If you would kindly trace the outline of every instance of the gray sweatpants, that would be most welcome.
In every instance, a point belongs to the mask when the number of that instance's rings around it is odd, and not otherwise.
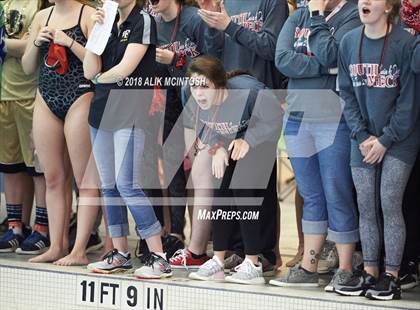
[[[379,193],[376,184],[377,173],[375,168],[368,168],[352,167],[352,174],[357,193],[358,206],[360,215],[359,224],[360,236],[365,266],[377,266],[379,265],[382,240],[384,240],[385,248],[385,257],[386,270],[391,271],[399,271],[405,244],[405,239],[406,235],[405,224],[402,212],[402,204],[405,188],[409,178],[412,167],[398,159],[385,155],[382,165],[382,170],[380,180]],[[382,236],[381,223],[376,205],[378,200],[380,198],[383,216],[384,232]]]

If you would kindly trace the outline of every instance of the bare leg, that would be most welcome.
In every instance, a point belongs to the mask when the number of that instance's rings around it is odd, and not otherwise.
[[[32,258],[29,262],[52,262],[64,256],[67,252],[63,247],[63,237],[66,213],[65,186],[66,177],[63,173],[65,170],[65,144],[63,125],[62,121],[55,117],[38,93],[36,100],[33,121],[33,131],[35,146],[42,165],[43,163],[46,185],[46,199],[49,217],[49,224],[51,245],[48,251],[41,255]]]
[[[25,198],[25,177],[26,173],[20,172],[21,173],[4,174],[4,185],[6,204],[23,205]],[[22,223],[23,221],[23,213],[22,215]],[[27,217],[29,222],[29,215]],[[22,214],[23,212],[25,210],[22,210]]]
[[[303,199],[299,193],[296,189],[295,198],[296,222],[299,242],[297,252],[294,258],[290,261],[286,263],[287,268],[288,267],[292,267],[299,263],[302,259],[304,250],[304,238],[302,228],[303,207],[304,201],[303,203]]]
[[[92,94],[88,94],[81,97],[73,104],[68,113],[65,122],[65,134],[71,162],[76,182],[79,189],[79,205],[77,215],[77,231],[75,244],[71,253],[67,256],[55,262],[55,264],[67,266],[72,265],[88,265],[88,260],[86,253],[86,247],[96,219],[98,211],[98,204],[91,205],[92,201],[97,201],[100,196],[97,188],[98,182],[97,175],[94,165],[88,165],[91,154],[91,144],[89,136],[88,119],[89,108]]]
[[[320,252],[325,241],[326,235],[304,235],[304,253],[302,262],[301,266],[308,271],[312,272],[316,272],[318,264],[319,256]]]
[[[191,178],[194,185],[194,207],[191,225],[191,240],[188,249],[195,254],[199,255],[205,253],[207,248],[207,243],[210,237],[211,229],[211,220],[199,220],[198,217],[200,210],[206,210],[210,211],[212,208],[212,203],[213,185],[210,166],[211,167],[212,156],[208,152],[207,148],[198,153],[194,161],[191,173]]]
[[[351,243],[352,244],[340,244],[336,243],[336,247],[338,252],[339,258],[339,268],[342,269],[352,272],[353,268],[352,267],[352,259],[355,248],[355,244]]]
[[[34,184],[32,178],[26,173],[22,174],[23,178],[23,182],[21,186],[23,186],[24,193],[23,200],[22,221],[24,225],[29,226],[31,217],[34,199]]]

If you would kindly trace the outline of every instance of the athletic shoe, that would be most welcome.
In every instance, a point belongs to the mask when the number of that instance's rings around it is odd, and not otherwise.
[[[145,265],[136,270],[134,274],[136,278],[143,279],[158,279],[170,277],[172,276],[172,271],[168,261],[164,258],[152,252],[145,257]]]
[[[15,234],[12,229],[9,229],[0,239],[0,253],[8,253],[15,252],[15,251],[20,245],[23,242],[24,238],[23,236],[19,234]]]
[[[167,256],[168,257],[172,257],[177,251],[185,248],[185,246],[184,242],[175,236],[170,234],[163,237],[162,238],[162,242],[163,252],[165,252]]]
[[[25,239],[22,243],[19,248],[16,249],[16,253],[18,254],[35,255],[40,254],[44,252],[48,249],[50,245],[50,241],[48,237],[46,237],[37,231],[34,230],[30,236]]]
[[[235,253],[234,253],[228,257],[224,260],[224,264],[225,272],[234,272],[234,268],[241,264],[244,260],[241,256]]]
[[[338,268],[339,264],[339,259],[337,250],[334,242],[327,240],[326,240],[324,244],[323,248],[321,252],[318,264],[318,268],[317,270],[318,274],[326,274]]]
[[[373,300],[386,300],[401,299],[401,288],[399,280],[389,273],[382,273],[379,278],[376,284],[371,288],[366,291],[366,297]]]
[[[224,268],[222,264],[219,259],[215,256],[213,258],[209,259],[203,264],[201,265],[197,271],[198,272],[193,272],[188,275],[190,279],[206,281],[224,281],[225,279]]]
[[[114,249],[107,254],[102,261],[96,262],[97,263],[92,263],[87,266],[87,269],[95,273],[108,274],[121,272],[125,272],[133,268],[131,260],[131,256],[129,253],[126,257],[117,251],[119,250]]]
[[[401,289],[405,291],[405,290],[409,290],[415,288],[418,284],[418,278],[416,274],[406,274],[400,277],[400,281]]]
[[[328,285],[323,289],[327,292],[334,292],[336,287],[340,284],[346,283],[352,278],[353,274],[353,273],[343,269],[338,269],[335,273]]]
[[[231,272],[231,273],[235,272],[235,267],[236,267],[243,263],[244,259],[240,256],[235,253],[225,259],[224,265],[225,267],[225,272]],[[275,267],[275,265],[271,264],[269,260],[267,260],[261,253],[258,257],[259,262],[262,263],[263,272],[263,276],[266,277],[270,277],[274,276],[276,272]]]
[[[176,251],[173,256],[169,259],[170,264],[173,269],[179,269],[184,268],[188,270],[189,269],[196,269],[198,268],[207,261],[209,260],[209,257],[206,255],[200,258],[194,258],[192,257],[192,253],[187,249],[181,249],[177,251]]]
[[[408,290],[413,288],[417,286],[418,285],[417,280],[418,282],[417,269],[417,265],[413,262],[408,262],[408,263],[404,269],[406,271],[400,271],[400,279],[401,289],[404,290]]]
[[[273,280],[270,280],[269,284],[276,286],[285,287],[318,287],[319,285],[318,280],[319,282],[319,275],[315,272],[311,273],[305,270],[298,265],[297,265],[289,269],[288,273],[285,277]]]
[[[265,279],[264,281],[263,275],[262,262],[257,266],[250,260],[246,258],[243,263],[235,267],[235,272],[231,275],[226,277],[226,281],[228,282],[242,284],[265,284]]]
[[[91,233],[86,248],[86,254],[88,254],[100,249],[103,247],[103,243],[97,231],[96,233]],[[76,216],[73,216],[70,223],[69,234],[69,253],[71,252],[74,246],[76,239],[77,231],[77,227]]]
[[[172,235],[167,235],[163,237],[161,237],[161,238],[163,250],[164,253],[166,253],[167,257],[173,257],[173,256],[177,251],[185,248],[184,242],[176,237]],[[140,262],[144,264],[146,262],[146,258],[148,258],[148,254],[150,254],[147,244],[145,240],[142,239],[138,241],[136,249],[136,256],[139,258]]]
[[[271,262],[262,255],[261,254],[257,256],[259,261],[262,265],[263,276],[266,277],[271,277],[275,276],[276,270],[276,269],[275,265],[271,264]]]
[[[376,279],[372,276],[364,271],[360,272],[355,272],[351,278],[347,281],[343,283],[337,283],[334,288],[334,291],[339,294],[345,296],[364,296],[366,293],[366,291],[373,287],[376,283]]]
[[[86,247],[86,254],[91,253],[98,250],[102,248],[104,243],[103,242],[98,233],[92,233],[89,238],[88,243]]]

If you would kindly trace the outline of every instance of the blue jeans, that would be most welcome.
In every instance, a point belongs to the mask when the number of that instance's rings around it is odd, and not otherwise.
[[[143,130],[130,128],[122,129],[112,132],[102,130],[90,127],[94,158],[98,169],[107,218],[110,237],[115,238],[129,235],[129,230],[127,214],[127,205],[136,223],[136,231],[143,240],[156,235],[160,234],[162,228],[156,217],[153,207],[141,188],[140,179],[140,169],[143,156],[145,138],[145,134]]]
[[[359,241],[358,218],[353,196],[353,184],[350,167],[350,131],[345,121],[338,124],[312,123],[303,123],[297,120],[289,119],[285,123],[285,137],[287,149],[295,175],[299,192],[303,198],[304,204],[302,225],[304,233],[309,235],[328,234],[329,240],[342,244],[355,242]]]

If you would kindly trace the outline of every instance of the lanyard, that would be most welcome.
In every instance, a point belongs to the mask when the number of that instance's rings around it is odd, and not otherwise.
[[[342,0],[335,8],[326,18],[326,20],[327,22],[341,10],[347,2],[347,0]]]

